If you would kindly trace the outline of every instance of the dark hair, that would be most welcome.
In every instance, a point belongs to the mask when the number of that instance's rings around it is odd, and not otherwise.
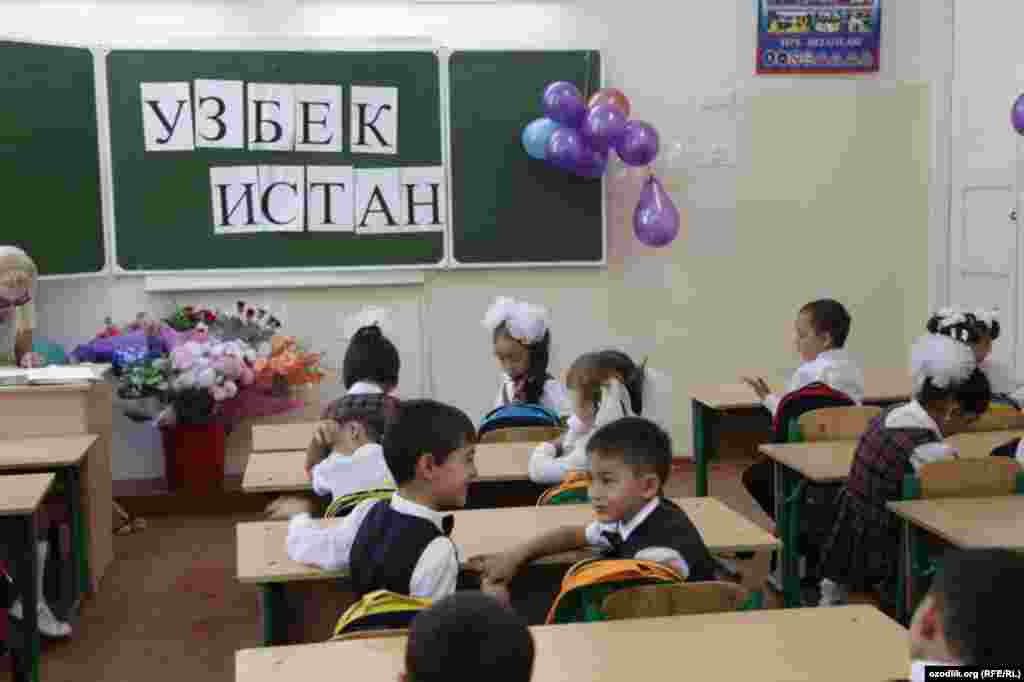
[[[417,461],[421,455],[431,454],[439,465],[444,463],[452,452],[475,442],[475,427],[466,414],[457,408],[432,400],[409,400],[401,403],[396,417],[385,434],[382,445],[385,461],[397,484],[402,485],[415,478]]]
[[[952,650],[953,655],[965,665],[979,665],[1022,661],[1018,633],[1012,625],[1015,619],[1017,607],[1024,598],[1024,556],[1005,549],[977,549],[965,550],[953,549],[946,553],[930,589],[940,614],[945,638]]]
[[[952,383],[948,388],[942,388],[935,386],[930,377],[926,378],[921,388],[915,397],[922,406],[948,399],[953,399],[964,413],[975,415],[983,414],[988,408],[992,397],[991,386],[985,373],[979,369],[975,369],[965,382],[959,383]]]
[[[938,314],[932,315],[926,323],[926,329],[931,333],[948,336],[957,341],[970,345],[977,343],[982,337],[989,336],[993,341],[999,338],[1001,329],[998,321],[993,319],[990,325],[972,313],[960,312],[965,321],[943,327],[942,323],[946,318]]]
[[[585,399],[597,405],[600,400],[601,385],[613,376],[620,375],[630,397],[632,411],[637,414],[641,414],[643,409],[642,394],[644,384],[646,360],[638,366],[623,352],[615,350],[606,350],[583,354],[573,362],[567,374],[567,387],[579,391]]]
[[[851,316],[841,303],[833,299],[818,299],[803,306],[800,311],[809,315],[813,326],[817,334],[829,334],[834,348],[844,348],[851,326]]]
[[[399,353],[393,343],[384,336],[379,326],[374,324],[360,328],[353,336],[345,353],[343,364],[343,382],[346,390],[359,381],[369,381],[385,387],[392,387],[398,384],[400,364]]]
[[[340,425],[353,421],[361,423],[367,430],[367,436],[371,441],[380,442],[390,425],[396,417],[399,409],[399,401],[394,397],[384,394],[357,394],[344,396],[333,402],[324,410],[323,418],[332,419]]]
[[[502,682],[529,682],[532,674],[535,652],[534,642],[525,620],[485,593],[465,591],[445,597],[417,615],[410,626],[405,659],[406,671],[410,682],[450,682],[457,679]]]
[[[641,417],[623,417],[600,427],[588,440],[586,448],[588,454],[598,453],[620,457],[636,472],[654,472],[663,486],[670,473],[673,455],[671,437],[655,423]]]
[[[505,336],[522,345],[527,349],[528,357],[525,384],[525,402],[535,404],[541,403],[546,381],[552,377],[548,372],[550,357],[551,333],[548,329],[539,341],[531,344],[525,344],[511,336],[508,330],[507,322],[502,322],[495,329],[492,340],[496,341],[501,336]]]

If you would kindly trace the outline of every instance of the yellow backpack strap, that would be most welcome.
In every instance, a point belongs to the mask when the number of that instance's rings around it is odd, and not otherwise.
[[[346,628],[353,623],[368,616],[405,611],[419,611],[430,607],[433,601],[428,598],[413,597],[384,590],[379,590],[367,594],[347,609],[338,620],[334,632],[334,639],[342,636]]]
[[[393,489],[376,489],[372,490],[362,491],[339,497],[334,499],[325,511],[324,518],[334,518],[346,510],[350,510],[362,502],[369,499],[389,499],[396,491]]]
[[[538,500],[537,506],[543,506],[551,503],[552,498],[562,493],[589,487],[591,477],[589,472],[581,471],[573,471],[568,473],[561,483],[544,491]]]

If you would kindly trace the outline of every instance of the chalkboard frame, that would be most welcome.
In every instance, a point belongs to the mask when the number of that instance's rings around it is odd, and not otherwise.
[[[442,92],[449,109],[447,119],[448,128],[446,141],[448,158],[449,192],[448,244],[446,250],[449,260],[449,269],[458,270],[560,268],[606,268],[608,261],[608,197],[607,176],[600,178],[600,258],[592,260],[502,261],[475,262],[458,260],[454,234],[459,229],[458,216],[455,205],[458,200],[454,175],[455,161],[453,123],[453,102],[451,80],[451,57],[458,53],[504,53],[508,54],[527,53],[591,53],[597,55],[598,69],[597,88],[605,87],[604,51],[594,48],[554,49],[538,47],[525,47],[512,49],[453,49],[448,54],[448,58],[442,62],[443,75],[445,82]],[[537,109],[535,118],[543,116],[540,104],[541,92],[537,91],[536,96]],[[525,155],[520,145],[519,151]],[[553,73],[552,81],[557,79]]]

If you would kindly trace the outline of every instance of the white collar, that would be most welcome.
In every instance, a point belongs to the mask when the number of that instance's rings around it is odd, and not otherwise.
[[[627,541],[630,534],[638,528],[650,515],[658,506],[660,501],[660,497],[656,497],[651,500],[626,523],[620,521],[616,524],[614,524],[614,528],[619,531],[623,541]]]
[[[377,384],[370,382],[359,381],[352,385],[347,392],[347,395],[380,394],[384,393],[383,389]]]
[[[916,399],[892,410],[886,419],[885,424],[886,428],[922,428],[930,430],[940,439],[945,438],[937,424]]]
[[[911,662],[910,682],[926,682],[926,666],[939,667],[948,667],[961,665],[957,662],[921,660],[920,660],[915,660]]]
[[[434,510],[406,499],[396,492],[391,497],[391,507],[394,511],[411,516],[417,517],[429,521],[433,524],[443,533],[444,531],[444,520],[452,515],[451,514]]]

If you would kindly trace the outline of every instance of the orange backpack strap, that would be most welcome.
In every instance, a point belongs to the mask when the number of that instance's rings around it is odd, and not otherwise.
[[[548,613],[546,623],[554,623],[555,614],[560,603],[565,596],[578,590],[597,585],[635,581],[639,584],[656,583],[678,583],[685,582],[685,576],[665,565],[657,562],[632,559],[589,559],[574,564],[567,572],[563,579],[560,591]]]
[[[571,502],[585,502],[588,498],[587,493],[591,478],[590,473],[585,471],[570,471],[561,483],[546,490],[537,501],[538,506]],[[564,496],[566,499],[562,500],[556,499]]]

